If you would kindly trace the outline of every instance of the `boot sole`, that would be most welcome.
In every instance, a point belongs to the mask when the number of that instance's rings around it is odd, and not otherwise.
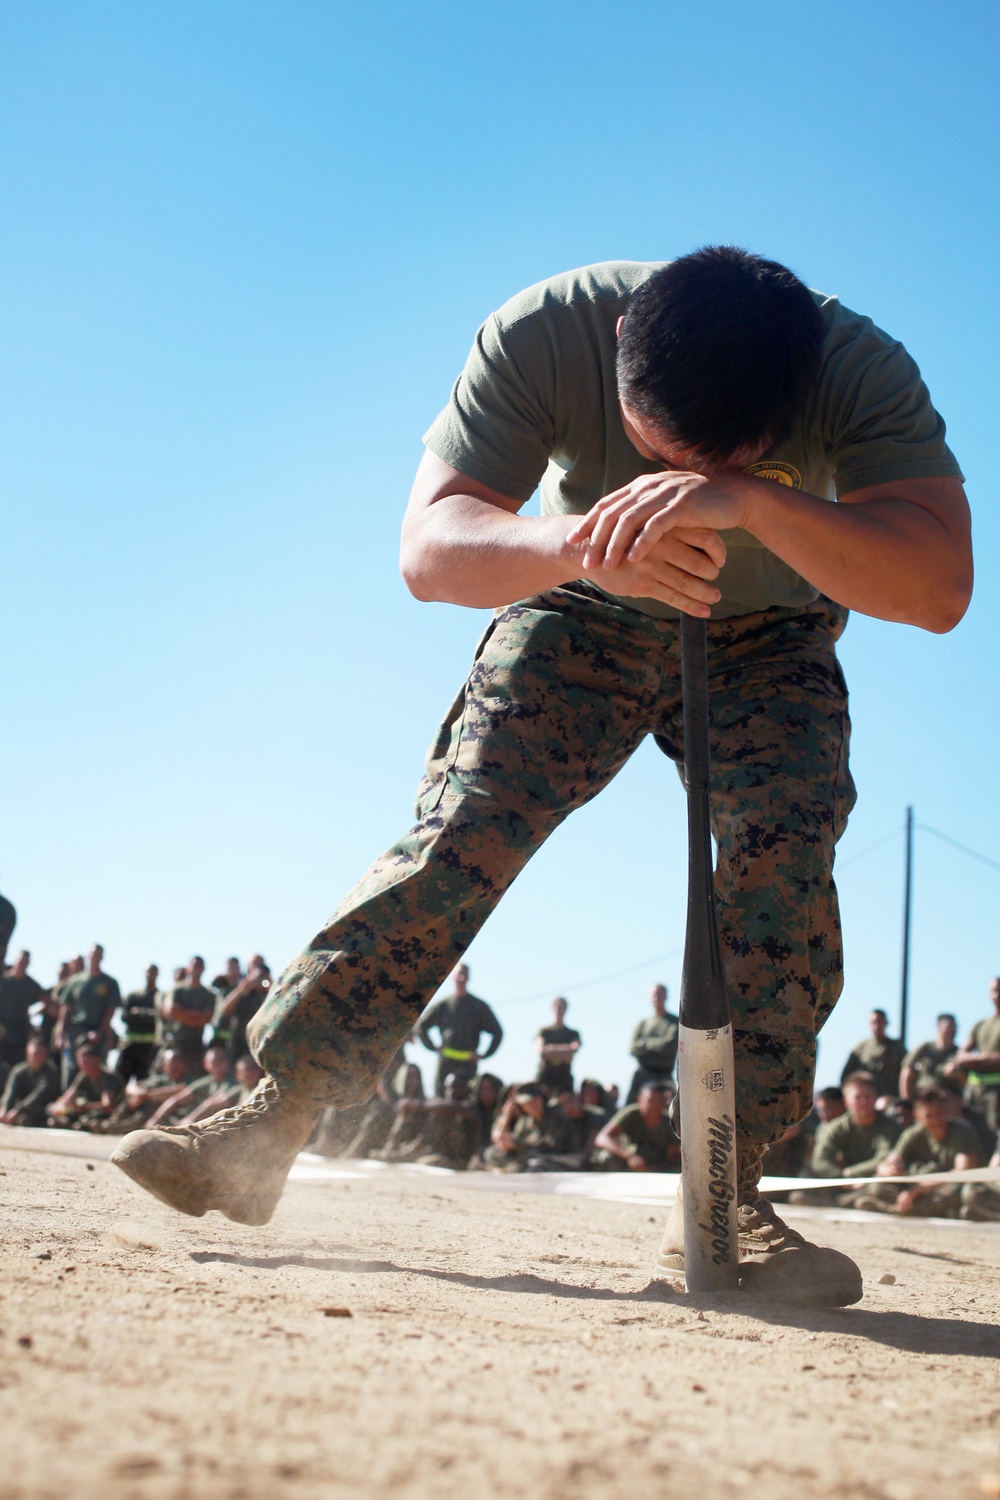
[[[112,1154],[110,1160],[142,1188],[170,1208],[192,1217],[202,1217],[209,1211],[216,1210],[232,1221],[255,1227],[266,1225],[272,1217],[283,1190],[284,1180],[270,1199],[262,1199],[259,1191],[251,1195],[217,1196],[209,1202],[211,1189],[199,1185],[193,1172],[172,1180],[156,1170],[144,1170],[140,1161],[128,1150],[123,1150],[128,1138]]]

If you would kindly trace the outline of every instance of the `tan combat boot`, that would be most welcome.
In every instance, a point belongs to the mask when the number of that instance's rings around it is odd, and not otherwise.
[[[860,1270],[849,1257],[832,1249],[814,1245],[783,1222],[766,1199],[758,1197],[737,1206],[740,1290],[795,1306],[843,1306],[858,1302],[864,1293]],[[654,1270],[654,1278],[684,1274],[682,1185],[678,1183],[678,1191],[664,1233],[664,1237]]]
[[[269,1221],[280,1197],[292,1163],[312,1133],[321,1109],[283,1093],[273,1079],[265,1077],[246,1101],[193,1124],[134,1131],[123,1138],[110,1159],[142,1187],[174,1209],[198,1217],[215,1208],[233,1221],[260,1226]]]

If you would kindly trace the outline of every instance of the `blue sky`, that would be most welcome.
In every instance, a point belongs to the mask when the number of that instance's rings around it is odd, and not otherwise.
[[[111,971],[131,986],[151,958],[167,971],[197,950],[214,965],[259,947],[279,969],[322,922],[365,866],[407,826],[425,745],[466,670],[485,615],[411,600],[397,574],[398,526],[426,427],[444,402],[479,321],[522,285],[589,260],[666,258],[710,241],[733,240],[778,258],[901,338],[919,362],[965,472],[976,516],[978,590],[965,622],[946,638],[855,617],[844,638],[860,801],[840,851],[848,981],[821,1058],[826,1082],[876,1004],[898,1009],[904,812],[999,861],[996,544],[992,438],[997,400],[997,11],[977,4],[646,3],[369,4],[45,3],[0,6],[0,263],[4,689],[1,879],[43,982],[62,958],[100,939]],[[647,746],[601,799],[572,818],[534,861],[470,950],[474,989],[494,1002],[510,1033],[497,1062],[507,1078],[531,1069],[530,1038],[560,991],[586,1041],[585,1070],[626,1082],[628,1034],[652,979],[678,984],[684,908],[684,805],[673,770]],[[987,1011],[986,984],[1000,966],[996,933],[1000,872],[917,832],[910,1040],[924,1037],[938,1008],[956,1009],[964,1027]]]

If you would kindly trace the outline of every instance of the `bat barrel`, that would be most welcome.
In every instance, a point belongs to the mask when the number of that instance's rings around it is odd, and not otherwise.
[[[678,1069],[682,1157],[685,1278],[689,1292],[735,1290],[738,1285],[738,1251],[736,1213],[735,1089],[731,1017],[716,920],[713,882],[709,793],[710,765],[707,636],[704,620],[681,615],[681,642],[685,769],[688,806],[689,868],[686,934],[680,998]]]

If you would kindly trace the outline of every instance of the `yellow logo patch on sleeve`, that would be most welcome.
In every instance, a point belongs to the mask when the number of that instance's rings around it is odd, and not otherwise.
[[[796,489],[802,489],[802,476],[794,466],[783,462],[772,460],[764,460],[748,466],[745,470],[747,474],[784,485]]]

